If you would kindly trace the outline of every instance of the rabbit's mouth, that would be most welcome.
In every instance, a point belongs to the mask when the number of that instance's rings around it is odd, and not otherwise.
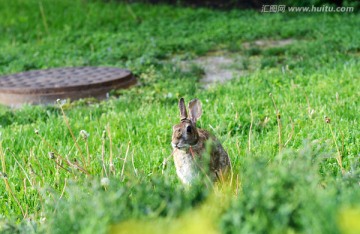
[[[171,144],[173,148],[182,149],[186,149],[190,147],[190,145],[188,144],[183,144],[179,143],[175,144],[176,143],[171,143]]]

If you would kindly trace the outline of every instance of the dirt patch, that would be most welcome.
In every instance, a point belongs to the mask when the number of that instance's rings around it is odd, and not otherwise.
[[[292,44],[296,41],[294,39],[288,38],[290,39],[274,40],[257,40],[250,42],[245,42],[242,44],[243,48],[248,49],[252,47],[268,48],[281,47]]]
[[[201,84],[206,88],[212,84],[219,83],[223,83],[237,77],[243,76],[247,72],[243,65],[243,58],[240,54],[230,53],[222,51],[218,51],[192,60],[180,61],[178,64],[183,71],[189,71],[191,67],[195,66],[199,68],[204,72],[200,80]]]
[[[259,65],[259,57],[252,56],[251,58],[242,54],[238,53],[230,53],[226,51],[217,51],[209,53],[205,56],[199,57],[192,60],[178,61],[174,58],[171,62],[175,62],[177,61],[183,71],[188,71],[193,66],[197,66],[203,70],[203,75],[200,81],[205,88],[213,84],[219,83],[223,83],[232,79],[235,78],[241,77],[247,74],[252,70],[258,69]],[[284,39],[282,40],[258,40],[251,42],[246,42],[242,44],[244,49],[248,49],[256,47],[260,49],[265,49],[277,47],[281,47],[292,44],[296,41],[293,39]]]
[[[233,66],[236,60],[233,55],[231,58],[229,55],[212,55],[214,56],[200,57],[192,61],[204,70],[204,75],[201,80],[201,81],[206,87],[214,83],[223,83],[235,77],[239,77],[243,75],[245,71],[240,69]]]

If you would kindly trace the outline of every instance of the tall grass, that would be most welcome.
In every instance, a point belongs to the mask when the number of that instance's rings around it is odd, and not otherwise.
[[[7,36],[0,38],[0,73],[5,74],[32,69],[65,66],[94,65],[124,67],[131,69],[138,77],[140,85],[128,90],[113,91],[107,101],[83,100],[75,102],[64,101],[52,106],[25,106],[17,110],[0,106],[0,152],[2,164],[0,190],[0,231],[7,233],[75,233],[136,232],[140,229],[145,232],[187,232],[264,233],[304,232],[309,233],[348,233],[359,228],[353,221],[359,219],[359,120],[360,74],[358,56],[360,35],[357,29],[360,18],[355,14],[262,14],[250,11],[237,11],[223,12],[204,9],[178,8],[164,5],[122,4],[93,1],[0,1],[0,33]],[[234,176],[230,187],[221,184],[207,187],[201,183],[188,188],[181,185],[177,178],[171,158],[170,142],[172,125],[178,122],[177,102],[179,97],[190,99],[196,97],[202,100],[204,113],[198,125],[213,132],[222,142],[232,161]],[[195,66],[185,72],[175,60],[187,60],[218,49],[231,56],[240,54],[247,66],[233,66],[246,68],[248,75],[204,89],[199,81],[201,69]],[[244,42],[256,40],[270,41],[293,38],[292,44],[276,47],[244,46]],[[164,168],[164,159],[169,157],[169,161]]]

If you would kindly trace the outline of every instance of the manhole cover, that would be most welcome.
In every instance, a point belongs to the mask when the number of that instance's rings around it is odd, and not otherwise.
[[[136,83],[136,80],[130,71],[117,68],[107,67],[73,67],[69,68],[57,68],[53,69],[29,71],[0,77],[0,103],[11,106],[19,106],[25,103],[34,104],[44,104],[53,103],[58,99],[65,99],[69,98],[73,100],[89,97],[105,98],[107,93],[113,89],[126,88]]]

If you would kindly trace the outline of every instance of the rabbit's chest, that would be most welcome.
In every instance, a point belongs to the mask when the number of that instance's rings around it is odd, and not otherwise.
[[[176,149],[174,153],[174,162],[176,169],[177,174],[181,181],[186,184],[190,184],[199,174],[199,170],[197,166],[196,162],[191,154],[186,152],[186,151]]]

